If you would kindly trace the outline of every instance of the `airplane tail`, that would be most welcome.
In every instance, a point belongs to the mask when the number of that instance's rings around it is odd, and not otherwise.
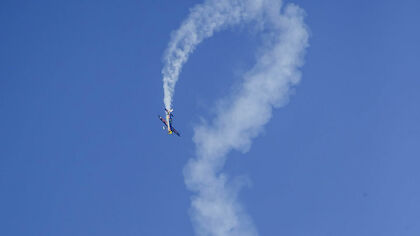
[[[172,108],[170,109],[168,109],[164,108],[165,111],[170,114],[174,111],[173,110]]]

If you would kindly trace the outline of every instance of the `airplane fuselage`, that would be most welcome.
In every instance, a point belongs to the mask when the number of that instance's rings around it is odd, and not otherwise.
[[[170,113],[168,113],[166,114],[166,118],[168,133],[171,134],[172,134],[171,126],[170,122],[171,116],[170,118]]]

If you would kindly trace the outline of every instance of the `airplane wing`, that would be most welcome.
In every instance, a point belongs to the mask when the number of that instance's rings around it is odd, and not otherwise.
[[[181,136],[179,132],[174,128],[173,127],[172,125],[171,128],[171,129],[173,132],[174,133],[178,136]]]
[[[165,125],[166,126],[167,126],[167,122],[166,121],[163,117],[159,116],[159,118]]]

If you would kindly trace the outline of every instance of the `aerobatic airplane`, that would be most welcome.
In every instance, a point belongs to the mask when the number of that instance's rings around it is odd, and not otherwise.
[[[166,114],[166,119],[160,116],[158,116],[159,118],[165,125],[163,128],[164,130],[166,125],[167,131],[168,129],[168,134],[175,134],[179,136],[180,136],[180,134],[172,125],[172,121],[173,113],[172,115],[173,109],[168,110],[168,109],[165,108]]]

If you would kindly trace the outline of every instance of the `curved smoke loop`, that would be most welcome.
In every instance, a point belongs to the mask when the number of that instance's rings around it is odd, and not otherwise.
[[[211,36],[216,32],[232,26],[252,22],[256,22],[260,30],[269,35],[261,47],[262,53],[258,55],[255,66],[244,75],[244,80],[238,93],[228,102],[228,106],[220,112],[210,125],[202,125],[195,128],[194,141],[196,145],[196,158],[189,161],[184,170],[185,182],[188,188],[196,193],[192,200],[191,216],[197,235],[234,236],[244,236],[257,235],[256,229],[236,199],[238,188],[228,183],[225,175],[220,172],[225,162],[227,153],[233,149],[245,151],[249,148],[252,138],[256,137],[271,117],[273,107],[279,107],[287,103],[290,87],[298,83],[301,77],[299,69],[303,64],[303,58],[308,39],[308,31],[303,19],[305,11],[293,4],[288,4],[282,8],[281,0],[209,0],[192,8],[188,17],[173,34],[164,58],[165,65],[162,71],[164,88],[164,104],[167,109],[171,109],[174,89],[183,65],[199,43]]]

